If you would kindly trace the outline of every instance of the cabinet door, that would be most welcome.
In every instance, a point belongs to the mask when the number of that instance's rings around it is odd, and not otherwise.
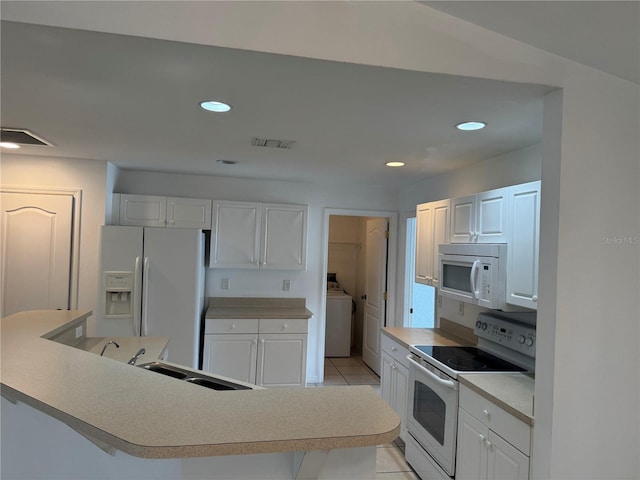
[[[162,227],[166,227],[166,197],[160,196],[136,195],[120,194],[120,225]]]
[[[381,358],[381,373],[380,377],[381,391],[381,395],[384,401],[388,404],[395,410],[394,379],[393,371],[394,363],[394,359],[387,353],[383,350]]]
[[[488,458],[487,454],[486,441],[489,433],[489,429],[479,421],[463,409],[459,409],[458,424],[457,452],[456,455],[456,480],[483,480],[487,478],[487,464]]]
[[[450,243],[472,243],[475,239],[476,211],[476,195],[470,196],[451,199],[451,214]]]
[[[511,231],[511,241],[508,248],[507,303],[537,310],[538,288],[539,234],[540,214],[540,182],[533,182],[511,187],[509,193],[509,227]]]
[[[256,383],[261,386],[268,387],[293,386],[305,386],[306,376],[307,335],[303,334],[260,334],[258,345],[258,358]]]
[[[483,192],[476,195],[476,220],[474,241],[480,243],[503,243],[508,242],[507,214],[508,212],[508,187],[499,189]]]
[[[396,395],[395,402],[395,409],[401,420],[400,438],[404,441],[406,441],[407,430],[406,429],[407,408],[409,381],[409,369],[404,365],[396,361],[395,366],[395,391]]]
[[[210,268],[244,268],[255,269],[259,268],[261,204],[257,203],[237,202],[214,201],[212,210],[212,226],[210,260]]]
[[[167,227],[180,228],[194,228],[206,230],[211,229],[211,215],[212,201],[204,199],[184,198],[169,197],[166,199],[167,209]]]
[[[449,243],[450,223],[450,204],[449,200],[438,201],[433,203],[433,233],[432,270],[432,286],[439,286],[439,244]]]
[[[420,284],[431,285],[433,273],[433,252],[434,248],[433,237],[433,208],[432,203],[417,205],[416,214],[416,237],[415,270],[415,282]]]
[[[308,207],[303,205],[291,205],[263,204],[262,209],[262,230],[261,261],[260,268],[271,269],[302,270],[306,269],[307,219]]]
[[[204,339],[203,360],[203,370],[213,373],[249,383],[256,383],[257,338],[257,334],[207,334]]]
[[[490,430],[487,445],[488,455],[487,478],[490,480],[527,480],[529,477],[529,467],[530,459],[512,445]]]

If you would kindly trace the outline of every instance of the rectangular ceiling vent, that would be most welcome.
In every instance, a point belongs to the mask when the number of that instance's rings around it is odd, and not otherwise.
[[[271,139],[267,139],[256,137],[252,139],[252,146],[274,148],[287,149],[291,148],[296,142],[295,140],[285,140]]]
[[[0,141],[14,143],[20,145],[43,146],[50,146],[54,145],[26,129],[8,128],[1,127],[0,130]]]

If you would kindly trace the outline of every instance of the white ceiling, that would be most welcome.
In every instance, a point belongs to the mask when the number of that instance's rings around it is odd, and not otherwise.
[[[541,135],[543,86],[517,84],[341,63],[129,36],[2,21],[1,126],[28,128],[56,146],[21,148],[20,154],[107,160],[126,168],[318,182],[334,181],[400,187],[437,174],[539,142]],[[47,24],[50,15],[39,14],[40,4],[29,2],[2,2],[2,19]],[[198,101],[213,97],[228,100],[235,108],[222,116],[199,110]],[[297,141],[290,150],[252,147],[254,136]],[[452,128],[457,122],[470,119],[483,119],[490,125],[485,131],[464,134]],[[390,170],[382,165],[389,160],[405,160],[406,168]],[[216,163],[221,159],[238,161],[233,167]],[[114,10],[126,6],[126,2],[113,2]]]
[[[419,2],[454,16],[541,49],[640,84],[640,0],[612,1],[575,1],[548,1],[440,1]]]

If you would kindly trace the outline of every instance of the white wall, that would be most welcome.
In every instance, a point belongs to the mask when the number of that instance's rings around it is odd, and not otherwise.
[[[397,194],[391,190],[352,185],[340,187],[314,185],[305,183],[195,175],[174,174],[121,170],[115,188],[117,193],[155,194],[228,200],[305,204],[309,206],[307,257],[307,269],[303,271],[270,271],[214,269],[207,269],[207,296],[250,296],[307,298],[307,308],[315,314],[309,323],[309,343],[307,377],[308,382],[318,382],[322,375],[321,352],[324,342],[324,294],[327,279],[323,277],[325,253],[324,208],[396,211]],[[229,278],[231,288],[225,291],[220,288],[221,278]],[[291,280],[291,289],[288,293],[282,290],[283,279]]]
[[[1,169],[3,185],[27,187],[80,189],[82,193],[79,271],[78,309],[97,312],[96,299],[98,288],[98,271],[99,255],[97,246],[99,242],[99,226],[104,224],[105,209],[107,166],[106,162],[90,160],[23,156],[3,154]],[[88,322],[88,335],[95,335],[95,317],[91,317]]]
[[[542,236],[540,284],[558,284],[555,294],[540,295],[538,322],[538,357],[555,359],[542,361],[536,377],[536,423],[532,465],[535,478],[639,478],[640,410],[639,339],[640,248],[634,244],[607,243],[602,239],[635,238],[640,235],[639,150],[638,146],[640,87],[537,49],[412,2],[208,2],[198,7],[197,16],[209,20],[190,29],[191,41],[240,48],[400,68],[551,85],[563,88],[562,107],[554,111],[563,135],[560,142],[550,144],[542,161]],[[148,35],[164,38],[177,37],[172,25],[188,24],[190,13],[173,4],[162,10],[173,22],[145,22],[142,27]],[[602,348],[604,339],[609,345],[614,338],[614,354]],[[544,177],[557,173],[561,177],[548,180]]]

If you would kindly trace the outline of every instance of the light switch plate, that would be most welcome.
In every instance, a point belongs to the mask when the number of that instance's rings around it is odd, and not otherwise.
[[[291,281],[287,279],[288,280],[283,280],[283,291],[290,291],[291,289]]]
[[[229,290],[230,288],[230,279],[228,278],[222,278],[221,281],[221,289],[224,290]]]

